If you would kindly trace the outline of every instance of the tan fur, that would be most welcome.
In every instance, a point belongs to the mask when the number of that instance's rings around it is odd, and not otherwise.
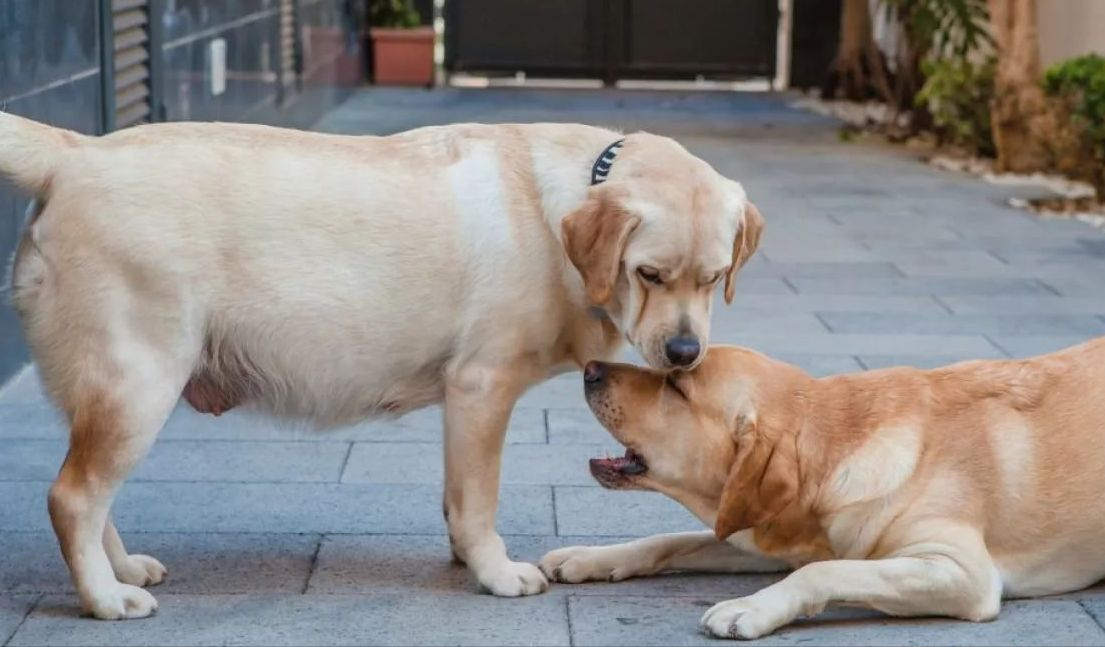
[[[678,397],[659,372],[611,364],[601,385],[588,388],[588,400],[599,419],[617,439],[644,457],[649,470],[626,480],[625,486],[662,491],[685,505],[734,547],[799,567],[791,576],[755,595],[718,604],[702,618],[707,631],[721,637],[755,638],[834,602],[865,605],[894,615],[943,615],[978,621],[996,617],[1002,598],[1062,593],[1086,587],[1105,575],[1105,403],[1097,394],[1105,388],[1105,337],[1050,355],[1021,360],[966,362],[930,371],[900,368],[815,379],[797,369],[745,349],[714,346],[697,370],[678,376],[675,384],[688,398]],[[642,549],[605,547],[600,572],[614,568],[629,577]],[[658,572],[654,555],[696,553],[699,540],[679,537],[647,551],[645,572]],[[566,562],[598,564],[587,547],[557,551],[542,562],[547,572]],[[709,570],[725,570],[725,555],[705,562]],[[577,582],[590,574],[576,567]]]
[[[735,295],[736,279],[737,273],[741,267],[749,261],[759,244],[765,222],[757,207],[749,201],[745,207],[745,212],[741,228],[734,241],[731,265],[725,277],[724,297],[727,303],[732,303]]]
[[[495,527],[500,457],[510,411],[525,389],[548,377],[617,353],[627,337],[652,366],[668,367],[663,344],[687,326],[706,343],[714,283],[702,280],[729,269],[738,230],[749,229],[744,189],[666,137],[629,133],[605,184],[589,187],[591,164],[620,133],[574,124],[461,125],[423,128],[387,137],[348,137],[234,124],[153,124],[94,139],[0,113],[0,173],[38,198],[37,214],[21,242],[12,271],[12,296],[47,390],[72,421],[72,451],[51,494],[51,514],[83,606],[99,618],[143,617],[157,608],[153,597],[138,587],[161,580],[165,568],[150,557],[127,554],[110,520],[111,499],[129,470],[142,458],[181,395],[197,409],[217,414],[239,405],[325,427],[444,403],[447,523],[455,554],[490,592],[508,596],[538,593],[548,584],[536,566],[510,561]],[[640,264],[655,266],[672,280],[668,286],[647,286],[636,273]],[[756,238],[742,233],[742,262]],[[593,304],[602,303],[606,317],[594,316]]]
[[[614,203],[613,199],[605,193],[588,200],[582,207],[562,220],[562,239],[569,258],[581,274],[589,300],[596,305],[605,304],[611,297],[618,278],[624,249],[630,235],[640,223],[640,219]]]

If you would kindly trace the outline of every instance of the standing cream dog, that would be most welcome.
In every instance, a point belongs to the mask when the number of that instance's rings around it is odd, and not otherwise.
[[[711,295],[722,277],[731,300],[735,273],[756,247],[763,222],[741,188],[669,139],[639,133],[627,136],[575,124],[428,127],[386,138],[331,136],[254,126],[186,123],[149,125],[94,139],[0,113],[0,173],[37,197],[29,227],[13,260],[12,293],[44,384],[71,424],[70,451],[48,498],[51,518],[84,608],[99,618],[144,617],[156,608],[155,598],[139,587],[161,581],[166,569],[151,557],[127,554],[110,518],[111,503],[124,478],[147,451],[182,394],[198,409],[215,413],[240,404],[329,426],[444,402],[446,479],[444,509],[454,553],[494,595],[515,596],[542,592],[548,581],[534,565],[510,561],[494,524],[502,443],[513,405],[526,388],[545,378],[617,352],[623,336],[657,369],[696,365],[707,342]]]

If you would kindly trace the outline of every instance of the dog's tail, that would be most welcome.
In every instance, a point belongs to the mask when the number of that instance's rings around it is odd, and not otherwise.
[[[46,192],[55,173],[67,151],[77,145],[83,136],[71,131],[55,128],[18,116],[0,111],[0,177],[8,180],[16,187],[36,197],[42,197]]]

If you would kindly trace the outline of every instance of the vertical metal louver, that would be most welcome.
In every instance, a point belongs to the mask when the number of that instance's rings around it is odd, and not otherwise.
[[[285,100],[298,89],[299,75],[301,63],[300,38],[298,32],[298,9],[296,0],[280,0],[280,37],[279,41],[280,55],[280,65],[279,72],[282,96]]]
[[[104,110],[104,131],[108,132],[139,123],[156,120],[157,116],[154,86],[156,57],[152,56],[158,40],[154,36],[156,21],[151,19],[154,0],[101,0],[102,65]]]

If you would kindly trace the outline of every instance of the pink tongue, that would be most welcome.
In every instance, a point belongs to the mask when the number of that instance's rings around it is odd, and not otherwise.
[[[626,449],[624,456],[613,457],[609,456],[601,458],[592,459],[592,461],[598,463],[625,474],[632,475],[643,473],[645,469],[637,460],[635,455],[632,450]]]

